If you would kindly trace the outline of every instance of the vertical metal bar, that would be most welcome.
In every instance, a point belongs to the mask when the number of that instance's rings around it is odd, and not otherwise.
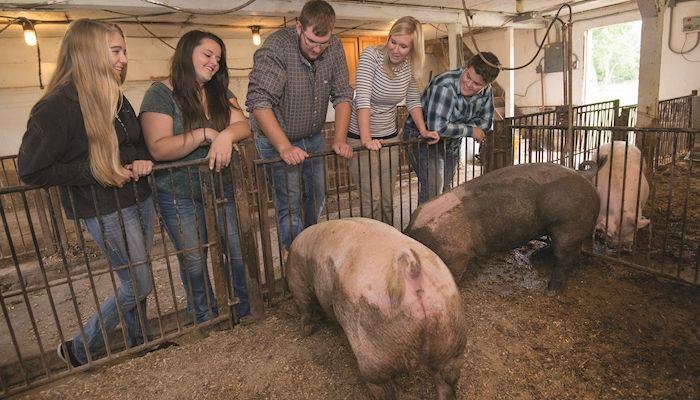
[[[12,322],[10,318],[9,311],[6,305],[4,297],[0,289],[0,304],[8,329],[16,355],[17,355],[22,377],[26,385],[29,385],[28,371],[24,364],[22,354],[17,337],[12,326]],[[15,270],[17,274],[19,283],[22,290],[25,303],[30,314],[30,317],[33,323],[34,321],[33,315],[31,313],[31,307],[27,297],[25,287],[16,253],[13,246],[9,226],[4,210],[4,203],[0,195],[0,216],[2,220],[6,235],[7,235],[11,254],[15,266]],[[38,331],[35,326],[35,335]]]

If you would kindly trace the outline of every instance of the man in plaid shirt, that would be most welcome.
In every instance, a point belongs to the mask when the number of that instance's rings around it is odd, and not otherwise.
[[[261,158],[283,160],[265,166],[268,177],[273,187],[278,216],[280,241],[284,248],[289,248],[292,240],[303,229],[317,222],[325,203],[326,173],[324,157],[308,157],[326,150],[323,131],[329,100],[335,108],[335,137],[331,147],[340,157],[351,158],[353,150],[346,142],[353,93],[348,81],[348,68],[342,45],[338,37],[332,34],[335,21],[334,9],[324,0],[312,0],[305,3],[295,27],[281,29],[270,35],[254,56],[254,65],[250,74],[246,105],[250,115],[250,123],[256,139],[256,146]]]
[[[443,73],[433,78],[421,97],[425,118],[426,131],[437,131],[441,139],[437,144],[433,141],[407,144],[410,166],[417,174],[419,182],[419,205],[435,196],[452,187],[452,181],[459,157],[460,145],[463,137],[471,137],[479,143],[485,138],[484,132],[491,129],[494,111],[492,89],[491,84],[499,74],[499,69],[489,65],[478,54],[469,60],[464,68]],[[419,132],[410,115],[406,121],[403,134],[404,141],[424,136],[424,132]],[[499,60],[493,53],[484,52],[480,54],[492,65],[500,66]]]

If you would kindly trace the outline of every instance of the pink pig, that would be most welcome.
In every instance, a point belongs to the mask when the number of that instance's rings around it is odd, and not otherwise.
[[[415,369],[420,365],[427,366],[434,376],[438,399],[454,399],[463,361],[463,353],[466,341],[464,314],[458,290],[449,270],[436,254],[423,245],[389,225],[368,218],[349,218],[323,222],[304,229],[291,244],[286,267],[289,287],[301,316],[302,335],[310,335],[314,330],[314,314],[321,310],[341,325],[356,357],[361,378],[367,385],[374,399],[395,399],[397,395],[393,377]]]
[[[596,186],[600,197],[601,203],[596,230],[605,234],[610,244],[628,249],[632,246],[636,230],[644,228],[649,224],[649,219],[642,217],[642,208],[646,202],[649,194],[649,184],[643,172],[644,166],[641,151],[634,144],[616,140],[613,147],[610,143],[602,144],[598,152],[598,159],[607,158],[597,173]],[[614,149],[611,155],[611,148]]]

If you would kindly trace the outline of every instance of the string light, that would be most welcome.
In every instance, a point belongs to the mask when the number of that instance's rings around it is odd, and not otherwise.
[[[25,18],[21,18],[20,20],[24,33],[25,43],[30,46],[35,46],[37,43],[37,39],[36,32],[33,25],[29,20]]]
[[[251,26],[253,45],[258,46],[261,44],[260,27],[261,26]]]

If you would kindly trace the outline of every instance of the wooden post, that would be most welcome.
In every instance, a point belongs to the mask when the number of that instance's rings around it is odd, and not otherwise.
[[[696,129],[700,129],[700,97],[695,93],[692,99],[691,108],[692,106],[692,115],[691,126]],[[693,152],[692,158],[693,162],[700,162],[700,134],[695,134]]]
[[[248,166],[244,161],[239,152],[234,152],[231,164],[232,168],[234,187],[234,197],[236,201],[236,206],[238,218],[238,224],[243,262],[245,269],[246,284],[248,292],[248,297],[251,309],[251,315],[257,321],[264,319],[264,309],[259,276],[259,268],[258,251],[255,238],[255,231],[252,219],[252,208],[249,201],[247,188],[251,188],[253,185],[249,180],[252,176],[248,170]]]
[[[658,103],[661,59],[661,55],[663,43],[662,39],[664,23],[664,15],[667,1],[649,0],[637,0],[639,10],[642,18],[640,60],[644,61],[640,63],[637,114],[636,127],[652,127],[658,125]],[[653,156],[655,152],[655,141],[649,140],[642,146],[643,135],[636,135],[636,145],[643,149],[645,159],[648,165],[653,165]]]
[[[226,251],[225,243],[221,243],[221,239],[217,229],[217,217],[221,210],[219,210],[215,193],[214,182],[212,182],[212,174],[208,168],[208,165],[200,165],[199,170],[203,206],[205,211],[204,215],[208,240],[206,244],[209,252],[209,258],[212,264],[212,275],[215,297],[221,313],[227,312],[232,318],[233,314],[233,308],[237,303],[229,301],[227,286],[230,286],[227,279],[227,275],[223,267],[223,251]],[[189,227],[183,227],[183,229],[194,229]],[[207,249],[202,249],[202,251],[207,251]]]

